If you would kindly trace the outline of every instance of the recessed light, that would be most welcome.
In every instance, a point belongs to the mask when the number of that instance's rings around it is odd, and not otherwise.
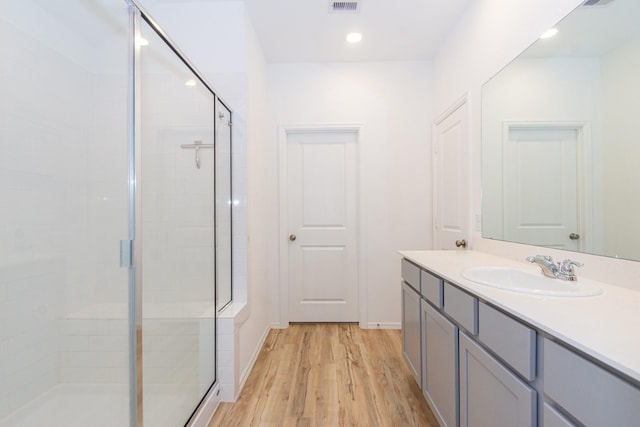
[[[346,36],[346,40],[350,43],[357,43],[361,41],[362,39],[362,34],[357,32],[352,32],[354,33],[350,33]]]
[[[545,39],[550,38],[554,36],[558,33],[558,30],[555,28],[551,28],[543,33],[540,37],[541,39]]]
[[[190,87],[195,87],[196,85],[196,81],[194,79],[190,79],[185,82],[185,86]]]

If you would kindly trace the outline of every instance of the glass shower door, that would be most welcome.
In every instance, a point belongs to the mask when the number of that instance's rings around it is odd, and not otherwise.
[[[3,0],[0,4],[0,178],[0,426],[127,426],[129,422],[128,352],[127,335],[128,268],[120,268],[119,241],[128,239],[128,135],[129,9],[124,1],[102,0],[69,0],[52,2],[48,0]]]
[[[142,243],[142,387],[144,425],[156,427],[184,425],[215,380],[215,277],[214,180],[215,174],[214,151],[214,96],[146,22],[142,22],[141,35],[144,40],[140,49],[140,90],[141,134],[140,185],[142,224],[139,236]]]

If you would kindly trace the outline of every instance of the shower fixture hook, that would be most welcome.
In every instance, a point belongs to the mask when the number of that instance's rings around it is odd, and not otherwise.
[[[199,155],[199,150],[203,148],[213,148],[215,144],[203,144],[201,140],[195,140],[193,144],[183,144],[182,143],[181,148],[186,149],[194,149],[195,151],[195,162],[197,169],[200,169],[201,165],[201,161]]]

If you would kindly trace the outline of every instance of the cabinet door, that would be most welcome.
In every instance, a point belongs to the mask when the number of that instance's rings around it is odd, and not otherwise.
[[[547,403],[545,402],[543,406],[543,421],[542,425],[545,427],[576,427],[576,425],[572,423]]]
[[[497,361],[463,333],[459,333],[460,373],[460,427],[492,427],[499,426],[522,427],[532,427],[536,425],[536,392]]]
[[[402,344],[404,357],[417,383],[421,388],[421,340],[420,317],[420,296],[415,290],[403,282],[402,285]]]
[[[446,427],[457,427],[458,417],[458,328],[435,309],[423,300],[422,305],[423,351],[423,392],[441,426]]]

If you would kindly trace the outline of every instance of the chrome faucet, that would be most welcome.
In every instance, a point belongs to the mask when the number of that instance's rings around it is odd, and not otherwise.
[[[583,265],[582,263],[568,259],[565,259],[560,265],[560,267],[557,278],[568,281],[577,281],[577,276],[576,276],[574,267],[582,267]]]
[[[539,265],[541,269],[544,276],[552,278],[556,278],[558,274],[558,267],[553,260],[551,256],[535,255],[537,256],[530,256],[526,258],[526,261],[537,264]]]
[[[561,263],[555,263],[551,256],[536,255],[527,257],[526,261],[537,264],[541,269],[544,276],[567,281],[577,281],[577,278],[574,267],[583,267],[582,263],[568,259],[566,259]]]

